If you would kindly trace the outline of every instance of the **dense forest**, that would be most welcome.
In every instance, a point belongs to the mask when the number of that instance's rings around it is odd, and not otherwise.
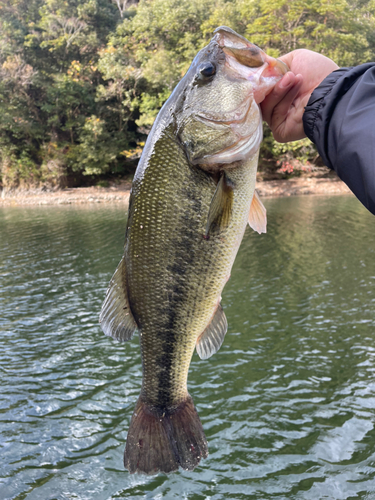
[[[138,2],[123,0],[0,0],[0,182],[3,187],[39,185],[61,185],[81,181],[85,178],[100,179],[104,176],[121,176],[132,172],[158,110],[189,66],[197,51],[209,41],[215,28],[223,24],[228,25],[275,57],[301,46],[318,51],[333,59],[341,66],[355,65],[375,59],[375,0],[178,0],[142,0]],[[316,160],[317,154],[307,139],[283,146],[275,143],[267,130],[262,148],[263,167],[274,168],[292,163],[303,165]]]

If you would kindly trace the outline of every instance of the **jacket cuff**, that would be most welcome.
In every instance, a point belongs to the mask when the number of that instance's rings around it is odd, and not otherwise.
[[[326,105],[325,99],[331,92],[337,81],[351,69],[349,68],[341,68],[336,70],[327,76],[312,93],[304,112],[303,119],[303,125],[305,133],[310,140],[315,143],[314,136],[316,132],[319,136],[319,130],[316,130],[316,122],[322,119],[323,111]]]
[[[324,162],[329,168],[333,169],[333,166],[328,155],[327,138],[331,118],[337,104],[359,78],[362,75],[370,68],[374,66],[374,63],[367,63],[356,67],[340,68],[328,75],[314,91],[310,97],[303,116],[303,125],[305,133],[310,140],[317,146],[318,151]]]

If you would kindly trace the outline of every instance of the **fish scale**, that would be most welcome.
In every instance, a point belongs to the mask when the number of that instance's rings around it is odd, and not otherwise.
[[[202,426],[187,387],[188,370],[195,347],[202,360],[208,358],[220,348],[227,330],[227,321],[220,304],[222,290],[229,276],[248,221],[257,231],[264,231],[265,221],[264,209],[255,193],[256,174],[261,133],[261,113],[252,95],[256,92],[260,95],[270,88],[269,66],[277,64],[259,49],[228,28],[221,27],[207,47],[198,54],[189,70],[160,112],[147,141],[133,181],[123,258],[112,279],[103,305],[100,319],[105,333],[121,341],[130,339],[135,330],[139,329],[143,372],[142,389],[130,423],[123,464],[132,472],[152,474],[177,470],[179,466],[190,471],[208,454],[207,443]],[[274,84],[286,68],[277,68]],[[254,67],[241,65],[236,58],[252,63]],[[261,80],[262,71],[267,69],[267,79]]]
[[[147,175],[135,182],[132,193],[134,200],[134,211],[129,220],[130,230],[125,249],[126,261],[133,263],[128,268],[129,299],[134,318],[142,330],[141,345],[144,372],[142,391],[143,400],[152,405],[177,405],[187,397],[187,374],[197,338],[206,327],[215,310],[246,226],[252,195],[254,190],[257,159],[252,157],[253,168],[246,163],[229,174],[236,186],[233,212],[235,216],[227,230],[217,238],[204,239],[204,234],[210,203],[216,187],[211,178],[204,172],[191,166],[186,160],[180,146],[167,137],[159,140],[147,166]],[[163,185],[168,185],[168,190],[164,192],[164,199],[160,205],[150,202]],[[191,221],[190,226],[186,228],[186,220]],[[166,369],[166,359],[171,360]],[[145,294],[146,287],[150,293]]]

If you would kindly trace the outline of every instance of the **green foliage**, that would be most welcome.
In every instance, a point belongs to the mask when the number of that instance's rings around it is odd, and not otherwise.
[[[253,11],[253,17],[252,22],[247,24],[245,35],[255,43],[265,48],[269,54],[276,57],[282,54],[298,48],[307,48],[321,53],[333,59],[340,65],[353,65],[369,60],[373,55],[373,47],[371,48],[368,39],[374,28],[374,5],[370,2],[362,2],[362,6],[355,6],[352,2],[345,0],[312,0],[308,2],[301,0],[276,0],[272,2],[268,0],[260,0]]]
[[[212,36],[212,31],[219,25],[228,25],[267,51],[270,55],[277,56],[297,48],[307,48],[323,53],[341,65],[359,64],[375,58],[375,0],[278,0],[154,0],[143,0],[124,9],[124,4],[115,0],[0,0],[0,171],[2,184],[9,186],[44,183],[59,184],[71,171],[91,176],[126,172],[138,157],[144,140],[159,110],[198,52]],[[260,154],[265,160],[262,165],[274,165],[274,170],[297,161],[300,165],[316,161],[316,151],[307,140],[282,146],[275,143],[267,129]]]
[[[40,172],[36,165],[24,151],[18,159],[12,152],[3,150],[2,152],[1,167],[1,171],[4,185],[12,187],[16,185],[22,187],[29,184],[34,185],[39,184]]]
[[[98,175],[108,170],[111,163],[116,161],[116,149],[115,145],[116,139],[108,131],[104,121],[94,115],[90,116],[92,117],[87,118],[80,135],[80,144],[74,148],[76,157],[72,165],[73,170],[83,170],[86,175]]]
[[[22,185],[29,179],[29,184],[44,183],[56,184],[71,171],[80,171],[86,174],[100,173],[111,168],[118,168],[117,157],[125,164],[124,158],[120,154],[130,143],[134,135],[126,133],[127,127],[123,125],[120,130],[125,131],[119,142],[118,135],[119,124],[117,117],[101,98],[97,89],[105,83],[102,74],[97,68],[101,50],[105,49],[108,37],[115,29],[121,18],[116,6],[106,0],[48,0],[14,1],[0,0],[0,158],[3,185]],[[98,117],[100,130],[95,130],[93,117]]]

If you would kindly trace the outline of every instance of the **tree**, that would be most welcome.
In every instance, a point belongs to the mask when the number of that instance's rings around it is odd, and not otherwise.
[[[138,4],[133,0],[0,0],[0,169],[3,184],[12,185],[22,182],[56,182],[71,171],[94,176],[109,173],[124,173],[128,167],[127,159],[137,156],[159,110],[187,69],[198,51],[208,42],[217,26],[228,25],[275,57],[296,48],[304,47],[321,52],[342,65],[359,64],[375,58],[375,0],[279,0],[143,0]],[[305,161],[313,160],[317,153],[305,142],[278,147],[267,130],[260,155],[276,168],[276,162],[297,159]]]
[[[13,165],[16,172],[22,156],[23,164],[40,173],[31,177],[33,182],[57,178],[50,168],[44,168],[44,164],[57,165],[57,170],[82,169],[74,161],[74,154],[69,155],[79,144],[87,119],[94,114],[100,114],[96,100],[96,89],[102,78],[96,67],[100,50],[105,47],[108,35],[115,27],[120,18],[116,7],[105,0],[67,0],[63,2],[55,0],[8,1],[0,0],[0,75],[2,79],[0,86],[0,163],[6,166],[7,175],[3,174],[3,183],[17,183],[20,175],[9,175]]]

